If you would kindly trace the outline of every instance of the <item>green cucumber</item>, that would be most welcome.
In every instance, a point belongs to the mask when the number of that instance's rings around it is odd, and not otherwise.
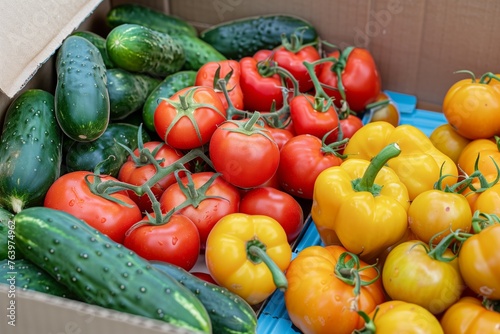
[[[148,96],[152,91],[162,80],[143,74],[129,72],[120,68],[107,69],[107,84],[110,101],[110,118],[112,121],[121,120],[138,110],[142,108]]]
[[[10,259],[11,260],[17,259],[22,257],[19,252],[16,252],[12,245],[10,251],[9,253],[9,243],[15,246],[14,234],[15,232],[14,228],[13,221],[14,214],[7,210],[0,207],[0,260]],[[11,240],[11,242],[8,241]]]
[[[72,215],[65,212],[44,207],[32,207],[19,212],[15,217],[17,249],[29,260],[38,265],[59,282],[64,285],[81,300],[87,303],[127,313],[164,321],[178,327],[211,334],[211,323],[206,309],[196,296],[188,289],[169,276],[152,266],[149,262]]]
[[[57,120],[61,128],[66,135],[74,140],[81,141],[91,141],[97,139],[105,130],[109,122],[110,112],[109,96],[106,85],[106,69],[101,54],[95,45],[83,37],[71,35],[64,40],[57,54],[56,63],[57,83],[55,93],[55,107]]]
[[[142,116],[146,129],[152,132],[156,132],[154,125],[154,114],[161,98],[170,98],[173,94],[182,89],[194,85],[197,72],[195,71],[188,70],[177,72],[168,76],[150,93],[145,102],[142,111]]]
[[[257,317],[255,312],[249,304],[244,299],[225,288],[205,281],[196,277],[182,268],[169,263],[156,261],[151,261],[153,266],[171,276],[195,294],[209,312],[212,325],[213,332],[218,334],[255,333],[257,324]]]
[[[147,74],[155,77],[159,77],[163,78],[168,75],[179,71],[184,65],[186,59],[182,46],[169,35],[138,24],[122,24],[112,29],[109,33],[106,39],[106,43],[108,54],[113,62],[119,67],[131,72]]]
[[[197,32],[196,28],[186,21],[180,18],[143,5],[130,3],[132,4],[123,4],[115,6],[107,13],[106,22],[109,27],[113,28],[122,24],[131,23],[139,24],[143,25],[144,22],[147,22],[150,28],[156,30],[164,32],[172,36],[175,35],[180,35],[197,36]]]
[[[171,22],[172,17],[164,13],[139,5],[128,5],[121,5],[112,9],[108,14],[107,19],[107,24],[113,28],[123,24],[137,24],[159,32],[166,33],[182,46],[185,56],[185,62],[182,68],[184,70],[197,70],[204,64],[211,61],[220,61],[227,58],[208,43],[198,38],[196,29],[188,23]]]
[[[184,70],[199,70],[205,63],[210,62],[215,62],[220,61],[228,59],[211,45],[199,38],[185,35],[176,35],[171,37],[182,45],[186,57],[186,61],[183,67]]]
[[[112,62],[107,53],[106,44],[106,39],[103,37],[93,32],[84,30],[85,31],[76,31],[71,34],[86,38],[88,40],[97,47],[100,52],[103,59],[103,61],[107,69],[113,68],[117,66]]]
[[[315,43],[318,39],[318,34],[314,26],[309,22],[299,17],[288,15],[275,14],[271,15],[253,16],[235,20],[227,21],[209,28],[201,32],[199,37],[217,50],[229,59],[233,59],[238,60],[247,56],[253,56],[259,49],[272,49],[282,44],[282,35],[286,35],[288,38],[299,29],[304,29],[302,35],[303,43]]]
[[[94,172],[99,163],[106,161],[99,166],[99,173],[105,175],[109,175],[117,177],[120,169],[123,164],[128,158],[129,154],[119,143],[123,144],[132,150],[136,149],[138,145],[138,136],[139,126],[126,123],[110,123],[108,127],[102,136],[93,142],[81,142],[75,141],[69,145],[65,154],[65,171],[69,172],[81,170]],[[143,142],[148,142],[150,138],[146,131],[141,131]]]
[[[26,207],[42,204],[46,192],[52,183],[59,177],[62,158],[62,133],[56,120],[55,113],[54,94],[38,89],[31,89],[23,92],[10,104],[6,112],[0,143],[0,205],[11,212],[16,213]]]
[[[0,283],[11,284],[24,290],[31,290],[71,299],[77,299],[77,297],[65,286],[56,280],[46,272],[27,259],[17,259],[16,261],[4,260],[0,262]]]

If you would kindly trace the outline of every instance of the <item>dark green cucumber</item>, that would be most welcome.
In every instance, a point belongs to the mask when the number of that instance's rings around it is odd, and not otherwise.
[[[103,59],[103,61],[107,69],[113,68],[117,66],[112,62],[107,53],[106,44],[106,39],[103,37],[93,32],[89,31],[76,31],[71,34],[78,36],[86,38],[88,40],[97,47],[100,52]]]
[[[142,115],[145,127],[152,132],[156,132],[154,125],[154,114],[161,98],[170,98],[173,94],[182,89],[194,85],[197,72],[195,71],[187,70],[177,72],[166,77],[148,96],[143,106]]]
[[[158,261],[151,261],[153,266],[171,276],[194,293],[203,304],[209,313],[212,325],[213,332],[219,334],[256,333],[257,319],[256,313],[252,308],[244,299],[225,288],[205,281],[194,276],[184,269],[172,264]]]
[[[105,130],[109,122],[110,112],[109,96],[106,85],[106,69],[101,54],[95,45],[83,37],[71,35],[65,39],[58,52],[56,60],[57,83],[55,93],[55,107],[57,119],[61,128],[68,137],[78,141],[91,141],[97,139]]]
[[[226,57],[230,59],[238,60],[247,56],[252,56],[257,51],[261,49],[272,49],[282,44],[282,34],[288,37],[299,29],[307,28],[302,32],[303,43],[313,43],[318,41],[318,33],[311,23],[299,17],[288,15],[277,14],[275,15],[252,16],[236,20],[228,21],[211,27],[201,32],[199,37],[206,42],[211,45]]]
[[[15,216],[17,248],[29,260],[38,265],[59,282],[64,285],[81,300],[88,303],[115,310],[168,322],[178,327],[211,334],[211,325],[207,310],[193,293],[174,279],[157,269],[135,253],[97,231],[81,220],[68,213],[44,207],[34,207],[23,210]]]
[[[145,26],[137,24],[123,24],[112,29],[109,33],[106,39],[106,43],[108,54],[113,62],[119,67],[131,72],[147,74],[155,77],[159,77],[163,78],[168,75],[179,71],[183,66],[185,62],[185,55],[182,46],[169,35],[165,33],[150,29]]]
[[[106,17],[106,22],[109,27],[113,28],[122,24],[131,23],[143,25],[146,21],[150,28],[155,30],[162,31],[170,35],[180,35],[197,36],[197,32],[196,28],[186,21],[180,18],[140,4],[122,4],[111,8]]]
[[[186,61],[183,67],[184,70],[199,70],[205,63],[213,61],[215,62],[220,61],[228,59],[211,45],[199,38],[185,35],[176,35],[171,37],[182,45],[186,57]]]
[[[138,24],[169,35],[183,47],[186,61],[181,69],[188,70],[197,70],[204,64],[210,61],[220,61],[227,58],[208,43],[197,37],[197,31],[188,23],[189,31],[179,31],[174,29],[179,27],[179,23],[175,22],[172,24],[168,22],[171,17],[161,12],[155,11],[146,7],[138,5],[123,5],[112,9],[108,15],[107,24],[114,28],[122,24]],[[184,30],[185,26],[181,24],[180,27]]]
[[[0,205],[10,211],[16,213],[26,207],[42,204],[46,192],[52,183],[59,177],[62,158],[62,133],[57,122],[55,115],[54,94],[38,89],[31,89],[23,92],[12,102],[6,112],[0,144]]]
[[[10,259],[11,260],[17,259],[22,257],[19,252],[16,252],[15,249],[11,249],[11,252],[9,252],[9,240],[13,240],[10,243],[12,246],[15,243],[14,236],[15,231],[13,221],[14,214],[7,210],[0,207],[0,260]]]
[[[138,110],[142,108],[147,98],[152,91],[162,80],[143,74],[129,72],[120,68],[107,69],[107,84],[110,101],[110,119],[113,121],[123,119]]]
[[[46,272],[27,259],[19,259],[15,261],[6,260],[0,261],[0,283],[11,284],[24,290],[32,290],[70,299],[77,299],[77,297],[65,286],[56,280]]]
[[[132,150],[136,149],[138,145],[138,135],[139,127],[135,125],[124,123],[110,123],[108,127],[101,137],[92,142],[83,142],[74,141],[67,149],[65,156],[65,171],[69,172],[81,170],[88,171],[95,171],[97,165],[104,161],[100,166],[98,173],[105,175],[110,175],[117,177],[121,166],[127,159],[129,154],[119,143],[127,146]],[[146,131],[141,131],[143,142],[148,142],[150,138]]]

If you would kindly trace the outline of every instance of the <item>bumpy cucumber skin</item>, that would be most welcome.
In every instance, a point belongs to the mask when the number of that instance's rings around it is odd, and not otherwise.
[[[146,130],[156,133],[154,125],[154,114],[156,109],[160,102],[160,98],[170,98],[173,94],[182,89],[191,86],[195,84],[197,71],[187,70],[177,72],[166,77],[148,96],[144,104],[142,111],[142,116]]]
[[[10,231],[9,222],[13,220],[14,214],[7,210],[0,207],[0,261],[4,260],[9,258],[9,246],[8,248],[9,242],[9,229]],[[14,252],[10,252],[11,256],[13,255],[17,259],[22,258],[19,252]]]
[[[251,56],[260,49],[272,49],[282,44],[282,33],[288,37],[299,28],[308,27],[304,31],[302,36],[304,43],[315,43],[318,39],[318,34],[315,28],[308,22],[301,18],[288,15],[264,15],[262,16],[254,16],[236,20],[225,22],[202,31],[199,36],[203,40],[211,45],[227,58],[238,60],[247,56]]]
[[[195,37],[198,34],[196,28],[186,21],[175,16],[165,14],[165,13],[143,5],[137,4],[122,4],[111,8],[106,17],[106,22],[109,27],[113,28],[122,24],[129,23],[139,24],[143,25],[146,21],[151,29],[162,31],[172,36],[181,34]]]
[[[54,94],[38,89],[31,89],[22,93],[12,102],[6,112],[0,144],[0,205],[11,212],[16,213],[26,207],[42,204],[46,192],[52,183],[59,177],[62,157],[62,133],[57,122],[55,115]]]
[[[122,164],[127,160],[129,154],[118,142],[134,150],[138,147],[138,135],[139,127],[135,125],[124,123],[110,123],[103,135],[95,141],[82,143],[75,140],[67,149],[65,155],[65,171],[69,172],[81,170],[94,172],[98,164],[106,160],[106,162],[100,165],[98,172],[101,174],[117,177]],[[149,141],[151,136],[145,131],[141,131],[143,143]]]
[[[0,282],[5,284],[9,282],[8,280],[14,277],[14,285],[24,290],[31,290],[45,293],[56,296],[72,299],[78,299],[68,288],[57,281],[46,272],[27,259],[17,259],[15,262],[6,260],[0,261]],[[15,271],[15,275],[11,273]]]
[[[93,32],[89,31],[76,31],[71,34],[78,36],[86,38],[88,40],[97,47],[100,52],[103,59],[103,61],[107,69],[113,68],[117,66],[112,62],[107,53],[106,44],[106,39],[103,37]]]
[[[186,59],[186,61],[183,67],[184,70],[199,70],[205,63],[213,61],[215,62],[220,61],[228,59],[212,46],[204,41],[197,37],[193,37],[185,35],[173,35],[172,38],[178,42],[183,47]]]
[[[147,75],[136,73],[132,73],[119,68],[107,69],[107,84],[110,101],[110,118],[112,121],[121,120],[125,118],[134,112],[142,108],[146,99],[151,92],[162,80]]]
[[[81,141],[91,141],[97,139],[105,130],[109,122],[110,112],[109,96],[106,85],[106,69],[101,54],[95,45],[83,37],[70,35],[64,41],[58,52],[56,60],[57,82],[55,93],[55,107],[57,119],[61,128],[66,135],[74,140]]]
[[[108,54],[113,62],[119,67],[131,72],[147,74],[156,77],[163,78],[168,75],[176,72],[180,70],[184,64],[186,59],[182,46],[169,35],[137,24],[123,24],[112,29],[106,38],[106,45]]]
[[[164,321],[177,326],[207,333],[211,333],[211,323],[206,309],[194,294],[171,277],[152,267],[148,262],[120,244],[113,241],[76,217],[64,212],[44,207],[33,207],[20,212],[15,216],[17,245],[18,249],[28,259],[39,266],[59,282],[63,284],[81,300],[88,303],[119,311]]]
[[[226,289],[217,285],[206,282],[194,276],[182,268],[166,262],[151,261],[153,266],[169,275],[193,292],[204,305],[208,311],[211,319],[212,327],[214,333],[223,334],[230,334],[243,333],[247,334],[256,333],[257,322],[257,318],[256,314],[252,308],[245,300]]]

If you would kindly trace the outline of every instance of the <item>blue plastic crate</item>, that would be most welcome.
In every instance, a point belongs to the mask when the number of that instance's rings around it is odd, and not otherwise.
[[[257,330],[257,334],[288,334],[301,333],[301,331],[293,325],[288,315],[284,302],[283,292],[276,290],[266,301],[259,312]],[[400,112],[400,124],[408,124],[416,126],[429,136],[436,127],[446,123],[446,119],[442,113],[418,109],[416,107],[417,100],[415,96],[389,91],[385,91],[396,104]],[[306,220],[304,228],[302,232],[294,246],[292,257],[293,258],[302,250],[307,247],[314,245],[322,245],[318,232],[314,223],[309,215]]]

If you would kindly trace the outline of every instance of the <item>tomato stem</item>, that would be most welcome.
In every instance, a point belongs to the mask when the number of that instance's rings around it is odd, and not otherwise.
[[[246,245],[247,249],[247,256],[252,263],[257,264],[263,262],[269,269],[272,275],[275,286],[282,291],[285,291],[288,287],[288,282],[286,277],[282,270],[278,266],[269,256],[266,252],[266,247],[264,243],[257,239],[253,239],[248,241]]]
[[[362,177],[354,180],[352,182],[353,189],[356,191],[366,191],[370,192],[375,196],[379,195],[381,190],[381,186],[374,183],[376,177],[378,173],[386,164],[389,160],[399,155],[401,151],[397,143],[392,143],[383,148],[370,162],[365,172]]]

